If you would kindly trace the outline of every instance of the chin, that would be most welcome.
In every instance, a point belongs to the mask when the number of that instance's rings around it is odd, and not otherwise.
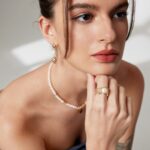
[[[117,72],[115,71],[101,71],[93,73],[94,76],[101,75],[112,76]]]
[[[93,74],[95,76],[101,75],[112,76],[116,73],[114,72],[101,72]]]
[[[100,64],[98,65],[93,67],[93,69],[91,73],[92,74],[95,76],[100,75],[104,75],[111,76],[115,75],[119,67],[119,64]]]

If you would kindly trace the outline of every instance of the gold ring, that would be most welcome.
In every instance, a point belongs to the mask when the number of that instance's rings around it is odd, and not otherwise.
[[[100,87],[102,88],[97,88],[97,94],[103,94],[107,96],[109,96],[109,88],[105,87]]]

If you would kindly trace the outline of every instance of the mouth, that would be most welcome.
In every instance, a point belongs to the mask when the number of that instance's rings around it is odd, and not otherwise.
[[[97,60],[99,62],[104,63],[108,63],[115,62],[118,57],[119,57],[119,53],[115,50],[111,49],[112,50],[101,50],[91,55],[92,57],[93,58]]]

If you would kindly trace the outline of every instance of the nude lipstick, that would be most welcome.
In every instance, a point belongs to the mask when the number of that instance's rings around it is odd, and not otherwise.
[[[108,49],[104,50],[101,50],[91,55],[93,58],[102,63],[110,63],[116,61],[117,57],[118,59],[119,54],[116,50],[110,49],[112,50],[106,50]]]

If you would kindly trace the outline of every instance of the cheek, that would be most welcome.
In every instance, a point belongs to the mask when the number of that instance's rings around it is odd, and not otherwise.
[[[121,24],[116,27],[117,35],[118,35],[118,39],[125,42],[127,37],[128,31],[128,23],[127,22],[122,24]]]
[[[70,33],[70,37],[71,41],[70,39],[71,45],[71,49],[74,50],[78,50],[76,51],[80,50],[82,51],[86,50],[87,53],[89,48],[90,48],[90,44],[92,43],[92,38],[93,40],[92,36],[93,32],[92,34],[91,31],[87,29],[80,27],[81,28],[77,27],[74,27]]]
[[[128,24],[127,23],[124,23],[120,24],[115,27],[116,37],[116,41],[115,44],[116,42],[116,47],[122,51],[123,51],[125,45],[128,32]]]

